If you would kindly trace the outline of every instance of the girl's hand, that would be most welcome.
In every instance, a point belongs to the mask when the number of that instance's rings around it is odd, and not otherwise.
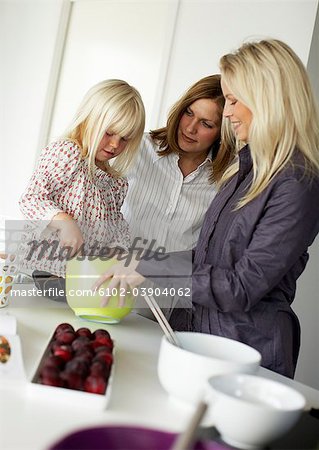
[[[61,247],[70,247],[70,255],[68,256],[73,256],[80,250],[84,243],[83,237],[80,229],[74,220],[71,216],[65,213],[58,213],[52,220],[49,225],[49,228],[57,230],[59,232],[60,242]]]
[[[146,279],[135,270],[138,264],[138,261],[134,259],[128,264],[126,259],[124,258],[108,270],[99,278],[92,288],[94,290],[98,290],[102,284],[106,281],[110,279],[110,282],[108,286],[108,292],[112,292],[112,289],[114,289],[118,292],[123,289],[127,291],[129,287],[133,288],[139,285]],[[107,305],[111,296],[112,295],[106,295],[101,302],[101,308]],[[119,307],[123,307],[125,303],[125,296],[119,296],[120,300],[119,303]],[[122,254],[121,259],[123,258]]]

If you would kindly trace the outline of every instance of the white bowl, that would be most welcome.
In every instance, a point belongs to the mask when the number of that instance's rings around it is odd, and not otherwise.
[[[193,406],[197,403],[204,393],[208,378],[214,375],[232,372],[255,373],[260,365],[261,360],[261,356],[259,352],[245,344],[226,338],[209,334],[190,332],[176,332],[177,336],[182,348],[176,346],[168,342],[165,336],[162,338],[158,363],[158,375],[161,384],[171,397]],[[207,412],[205,418],[209,416]]]
[[[252,375],[242,374],[227,374],[209,378],[206,399],[210,403],[215,427],[220,433],[223,440],[227,443],[237,447],[250,449],[259,448],[278,438],[289,430],[297,421],[305,405],[305,399],[298,391],[281,383],[268,379]]]

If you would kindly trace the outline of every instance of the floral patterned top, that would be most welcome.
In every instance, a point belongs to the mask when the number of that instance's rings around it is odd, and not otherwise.
[[[49,256],[53,246],[44,255],[43,247],[30,244],[34,239],[41,240],[45,239],[49,246],[58,240],[58,233],[54,231],[49,231],[46,227],[55,215],[60,212],[64,212],[72,216],[82,231],[86,249],[91,248],[95,253],[99,248],[108,246],[112,247],[117,246],[127,248],[130,244],[128,226],[120,211],[128,186],[126,178],[117,178],[95,166],[93,176],[90,177],[87,159],[82,159],[80,149],[76,143],[66,140],[60,140],[53,143],[44,148],[41,154],[38,165],[26,189],[19,202],[21,210],[33,231],[27,233],[27,238],[21,247],[22,261],[22,267],[47,271],[59,276],[65,276],[65,258],[53,257]],[[54,255],[61,255],[62,248],[56,247]]]

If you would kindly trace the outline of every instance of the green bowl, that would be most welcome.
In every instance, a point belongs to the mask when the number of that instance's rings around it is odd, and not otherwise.
[[[132,295],[125,296],[125,302],[123,307],[118,306],[121,297],[118,289],[114,289],[111,297],[107,306],[103,307],[100,306],[103,296],[108,290],[109,280],[104,283],[95,293],[92,287],[99,277],[104,273],[114,264],[118,263],[117,259],[102,260],[96,257],[83,257],[71,259],[67,261],[66,272],[66,295],[68,304],[78,317],[83,319],[102,323],[115,324],[119,322],[130,313],[134,305],[134,299]]]

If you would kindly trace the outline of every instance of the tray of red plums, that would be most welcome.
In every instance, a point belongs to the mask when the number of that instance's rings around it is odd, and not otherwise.
[[[32,393],[36,391],[49,396],[55,400],[64,400],[72,398],[74,400],[85,401],[85,406],[106,407],[110,397],[114,359],[114,345],[109,332],[103,329],[99,329],[92,332],[87,328],[83,327],[76,330],[69,323],[62,323],[57,326],[42,356],[29,385]]]

